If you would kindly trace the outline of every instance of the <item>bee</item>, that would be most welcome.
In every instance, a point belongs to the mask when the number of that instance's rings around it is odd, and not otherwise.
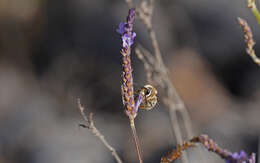
[[[142,102],[139,107],[139,109],[150,110],[156,105],[158,100],[157,96],[157,92],[156,88],[155,88],[151,85],[145,85],[136,92],[135,93],[135,99],[137,98],[139,94],[141,94],[144,100]]]
[[[139,108],[139,109],[150,110],[156,105],[158,100],[157,96],[157,92],[156,88],[155,88],[151,85],[146,85],[142,87],[138,90],[134,92],[135,98],[135,100],[136,102],[139,95],[140,93],[141,95],[143,100],[140,105]],[[124,92],[123,91],[123,86],[121,86],[121,90],[122,96]],[[125,105],[125,102],[123,96],[122,97],[123,105]]]

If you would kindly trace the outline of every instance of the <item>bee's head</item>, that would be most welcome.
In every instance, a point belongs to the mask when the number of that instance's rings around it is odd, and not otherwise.
[[[156,95],[157,93],[157,91],[153,86],[149,85],[145,85],[144,87],[146,91],[145,92],[145,96]]]

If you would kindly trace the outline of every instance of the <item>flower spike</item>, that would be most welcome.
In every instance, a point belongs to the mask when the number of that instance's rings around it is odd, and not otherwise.
[[[131,46],[132,46],[134,42],[134,37],[135,39],[137,33],[133,32],[133,23],[135,15],[135,9],[130,9],[127,17],[126,22],[122,22],[120,23],[118,29],[115,31],[121,35],[122,43],[122,48],[121,52],[123,61],[122,64],[123,71],[122,72],[122,93],[123,101],[126,113],[128,116],[132,116],[134,118],[136,117],[138,108],[135,108],[134,94],[133,81],[131,62],[130,53],[131,55]]]

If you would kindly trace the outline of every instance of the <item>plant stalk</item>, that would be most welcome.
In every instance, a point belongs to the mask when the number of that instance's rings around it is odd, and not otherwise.
[[[133,137],[134,139],[136,150],[138,157],[139,163],[143,163],[141,152],[140,145],[136,130],[134,120],[134,118],[130,117],[129,116],[130,124],[131,128]]]

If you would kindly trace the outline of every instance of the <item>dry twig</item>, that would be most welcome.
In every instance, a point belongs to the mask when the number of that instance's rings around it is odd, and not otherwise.
[[[246,20],[243,19],[238,17],[238,22],[242,29],[244,34],[244,40],[246,44],[247,48],[246,47],[246,51],[250,57],[251,57],[254,62],[260,66],[260,59],[256,56],[255,51],[253,48],[255,44],[253,37],[253,35],[250,27],[246,21]]]
[[[190,140],[190,142],[195,143],[199,143],[203,145],[207,150],[215,153],[220,156],[220,157],[224,159],[228,159],[232,158],[232,153],[218,146],[218,144],[210,138],[209,137],[208,135],[201,135],[197,137],[194,137],[194,138]]]
[[[191,142],[185,142],[181,145],[177,145],[177,148],[175,149],[171,152],[165,157],[163,157],[162,156],[161,161],[160,163],[169,163],[176,160],[181,157],[182,153],[183,154],[182,152],[189,148],[196,146]]]
[[[88,129],[97,137],[98,137],[105,146],[111,153],[113,157],[114,157],[117,162],[118,163],[122,163],[122,161],[114,148],[108,143],[103,134],[101,134],[99,130],[95,127],[93,119],[93,113],[90,113],[89,116],[86,115],[84,111],[85,111],[85,108],[81,105],[80,100],[79,98],[77,102],[78,104],[78,109],[79,109],[81,114],[83,118],[86,123],[87,124],[78,124],[81,126]]]
[[[208,135],[201,135],[191,139],[187,142],[185,142],[181,145],[177,145],[177,149],[175,149],[166,156],[161,158],[161,163],[171,163],[171,162],[176,160],[181,157],[183,151],[184,151],[191,147],[195,147],[195,143],[199,143],[203,145],[207,150],[213,152],[222,158],[226,160],[227,163],[255,163],[255,155],[253,152],[251,155],[247,155],[243,150],[239,153],[233,153],[229,151],[218,146],[216,142],[210,138],[209,137]]]

